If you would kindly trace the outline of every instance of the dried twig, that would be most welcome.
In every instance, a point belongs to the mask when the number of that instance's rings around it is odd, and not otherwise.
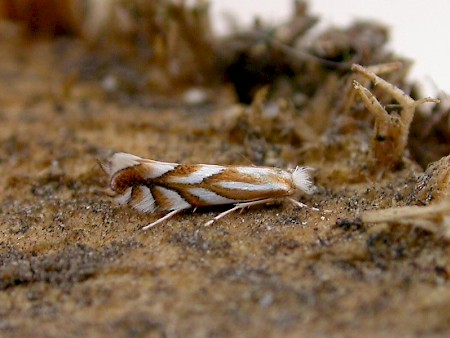
[[[421,228],[441,236],[447,240],[450,240],[450,200],[446,200],[440,203],[427,206],[411,206],[392,208],[387,209],[366,211],[362,213],[361,218],[362,222],[367,223],[384,223],[382,222],[405,225],[410,225],[416,227]]]
[[[428,102],[439,103],[439,100],[431,98],[424,98],[416,101],[409,96],[396,86],[379,77],[376,73],[383,73],[398,69],[399,63],[389,63],[365,68],[360,65],[353,65],[352,70],[362,75],[387,92],[400,104],[401,108],[400,113],[388,113],[374,95],[370,91],[355,80],[353,83],[354,88],[359,95],[366,108],[373,114],[375,118],[374,135],[372,143],[372,150],[377,162],[386,168],[396,168],[402,161],[407,144],[410,126],[413,119],[415,110],[418,105]]]

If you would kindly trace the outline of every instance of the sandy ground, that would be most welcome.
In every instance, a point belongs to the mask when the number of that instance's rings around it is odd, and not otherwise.
[[[78,42],[33,42],[4,38],[1,43],[0,67],[0,335],[6,337],[92,337],[96,336],[137,337],[149,336],[180,337],[342,336],[351,337],[448,336],[450,329],[450,295],[448,251],[446,241],[425,231],[405,226],[363,226],[356,218],[360,210],[404,205],[416,186],[421,169],[409,161],[404,169],[382,180],[342,183],[327,171],[343,154],[334,155],[329,144],[325,155],[313,149],[302,163],[316,168],[314,175],[318,187],[317,194],[300,197],[305,204],[334,211],[329,214],[296,208],[289,203],[258,207],[230,215],[208,228],[202,224],[225,208],[218,208],[185,212],[147,232],[141,231],[141,227],[157,219],[156,215],[142,215],[126,207],[119,206],[105,192],[108,182],[98,163],[115,151],[127,151],[144,157],[167,161],[226,164],[247,164],[242,144],[230,141],[229,133],[217,127],[217,118],[230,107],[226,102],[189,106],[173,97],[151,94],[133,97],[109,94],[96,84],[73,77],[85,47]],[[212,88],[213,96],[228,96],[229,90]],[[341,162],[353,166],[351,157]]]

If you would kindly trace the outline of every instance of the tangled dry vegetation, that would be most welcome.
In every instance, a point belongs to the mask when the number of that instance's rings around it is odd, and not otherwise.
[[[0,217],[0,332],[2,336],[31,336],[253,336],[447,336],[450,331],[448,316],[450,305],[449,261],[450,219],[449,170],[450,139],[448,98],[422,98],[415,85],[405,79],[412,62],[387,50],[388,31],[381,23],[357,22],[348,27],[311,32],[319,18],[309,15],[306,3],[297,1],[290,20],[274,27],[257,21],[254,27],[219,38],[210,29],[206,2],[117,0],[113,1],[76,1],[0,0],[0,48]],[[125,151],[153,159],[178,162],[269,165],[285,168],[299,164],[314,168],[316,193],[300,200],[327,213],[295,208],[291,205],[269,206],[232,214],[208,228],[201,226],[223,208],[185,213],[145,233],[139,229],[157,216],[140,214],[117,205],[103,193],[108,181],[97,164],[115,151]]]

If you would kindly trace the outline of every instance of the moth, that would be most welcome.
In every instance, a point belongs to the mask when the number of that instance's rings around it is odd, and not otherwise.
[[[109,176],[109,186],[117,196],[117,201],[121,204],[128,205],[137,210],[144,213],[166,212],[168,213],[142,229],[146,230],[172,217],[176,214],[186,209],[220,205],[234,205],[231,208],[221,213],[204,225],[209,225],[234,211],[259,204],[269,203],[281,198],[286,198],[299,207],[309,207],[291,197],[299,192],[312,193],[314,188],[308,172],[311,168],[298,167],[293,170],[287,170],[271,167],[228,165],[192,164],[183,164],[163,162],[143,158],[127,153],[115,153],[102,167]]]

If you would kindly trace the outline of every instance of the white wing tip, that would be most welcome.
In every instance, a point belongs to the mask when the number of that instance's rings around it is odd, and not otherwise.
[[[294,171],[292,173],[293,180],[296,187],[301,190],[308,194],[312,194],[315,190],[315,187],[309,174],[309,171],[313,170],[311,169],[313,168],[304,167],[296,167]]]
[[[139,157],[128,153],[118,152],[120,153],[116,153],[110,157],[107,164],[103,166],[106,172],[111,176],[118,172],[119,171],[125,168],[134,166],[139,164],[142,159]]]

